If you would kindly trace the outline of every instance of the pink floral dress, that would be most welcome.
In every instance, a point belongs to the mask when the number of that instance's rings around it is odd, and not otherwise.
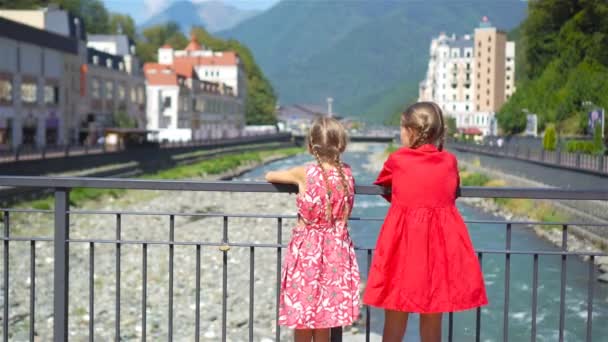
[[[307,180],[305,192],[298,195],[296,202],[300,219],[298,225],[293,229],[292,238],[288,246],[282,271],[282,276],[279,317],[279,324],[290,328],[301,329],[315,329],[351,325],[359,315],[359,289],[360,277],[353,244],[348,232],[348,224],[344,217],[344,206],[348,203],[349,215],[354,203],[354,181],[350,167],[346,165],[343,168],[349,190],[346,197],[338,170],[326,170],[328,179],[327,192],[321,168],[316,164],[311,164],[306,167]],[[327,199],[331,200],[332,218],[327,218]]]

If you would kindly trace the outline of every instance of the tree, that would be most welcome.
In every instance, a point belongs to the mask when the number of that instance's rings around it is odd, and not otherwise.
[[[555,125],[551,124],[552,125],[548,125],[543,138],[543,146],[544,150],[551,151],[552,151],[556,150],[557,144],[557,134],[556,132]]]
[[[118,34],[122,33],[129,37],[130,39],[135,40],[136,38],[136,31],[135,24],[133,20],[129,15],[125,15],[116,13],[111,13],[109,19],[109,29],[112,34]]]
[[[452,136],[457,133],[457,125],[456,118],[451,116],[446,118],[446,121],[447,135]]]

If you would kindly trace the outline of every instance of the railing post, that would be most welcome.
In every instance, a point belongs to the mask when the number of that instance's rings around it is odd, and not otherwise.
[[[604,168],[604,162],[605,158],[603,154],[602,155],[598,155],[598,171],[603,172]]]
[[[69,156],[69,146],[71,145],[66,145],[64,152],[64,156],[67,157]]]
[[[63,342],[68,341],[68,305],[69,283],[69,245],[67,240],[69,239],[69,189],[55,189],[54,214],[54,287],[53,291],[54,297],[53,315],[54,319],[53,336],[55,342]]]
[[[46,157],[46,143],[42,148],[41,159],[45,159]]]
[[[556,152],[556,163],[557,165],[561,165],[561,148],[558,148]]]
[[[15,161],[18,161],[19,160],[20,150],[20,145],[18,145],[15,149],[15,158],[14,156]]]
[[[581,156],[580,152],[576,152],[576,156],[575,165],[577,168],[580,168]]]
[[[543,161],[544,163],[545,159],[545,150],[543,147],[541,150],[541,161]]]
[[[530,160],[531,156],[531,147],[528,146],[527,151],[527,158],[525,159]]]
[[[333,342],[342,342],[342,327],[333,327],[335,328],[331,328],[330,337],[330,341]]]

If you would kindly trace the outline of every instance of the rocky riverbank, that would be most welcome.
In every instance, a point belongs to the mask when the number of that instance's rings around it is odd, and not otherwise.
[[[584,251],[591,252],[606,251],[606,244],[602,243],[603,238],[589,232],[583,227],[575,227],[571,226],[567,245],[569,251]],[[468,170],[484,174],[494,179],[498,179],[506,186],[529,187],[547,187],[547,185],[510,175],[503,174],[494,170],[486,169],[479,165],[474,163],[463,161],[459,161],[459,165],[464,167]],[[535,219],[527,216],[516,215],[504,207],[498,204],[492,199],[461,198],[460,201],[469,205],[474,206],[492,214],[509,220],[524,221],[536,221]],[[539,236],[558,246],[562,246],[562,238],[561,229],[549,229],[545,226],[531,226],[530,228]],[[369,156],[366,168],[373,172],[379,172],[387,156],[386,152],[378,152]],[[551,205],[557,205],[561,209],[573,215],[585,216],[581,219],[594,220],[590,222],[603,222],[603,219],[593,216],[593,214],[583,213],[564,206],[557,201],[552,201]],[[596,257],[595,262],[601,272],[597,280],[608,282],[608,257]],[[606,205],[603,203],[594,203],[597,205]],[[597,208],[592,208],[592,212]]]

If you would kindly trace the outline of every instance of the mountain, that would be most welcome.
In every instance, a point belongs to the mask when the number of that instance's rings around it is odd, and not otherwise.
[[[417,96],[417,86],[424,76],[429,56],[429,46],[431,39],[442,31],[459,34],[471,33],[478,24],[483,16],[488,16],[494,25],[504,30],[511,30],[525,18],[527,3],[520,0],[425,0],[396,1],[391,0],[357,1],[328,1],[282,1],[270,9],[219,34],[224,37],[238,39],[250,48],[279,95],[281,104],[300,103],[323,103],[328,96],[333,96],[337,112],[350,114],[374,121],[382,121],[399,108]]]
[[[260,12],[253,10],[242,10],[219,1],[208,1],[196,3],[189,1],[178,1],[173,3],[163,11],[146,20],[140,27],[140,29],[172,21],[178,23],[181,29],[187,34],[192,26],[203,26],[210,32],[215,32],[229,29],[241,22],[254,16]]]

